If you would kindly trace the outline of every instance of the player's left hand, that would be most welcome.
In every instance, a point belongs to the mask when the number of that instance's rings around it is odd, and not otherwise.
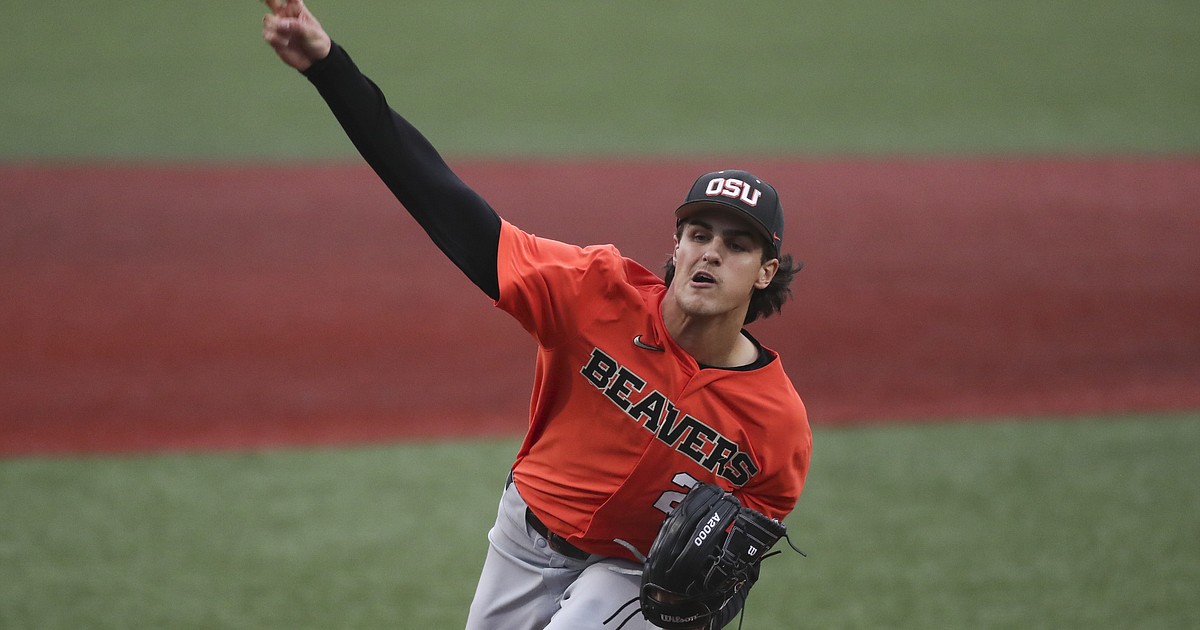
[[[315,62],[329,55],[332,44],[330,37],[301,0],[263,0],[271,12],[263,17],[263,38],[286,64],[302,72],[308,69]]]

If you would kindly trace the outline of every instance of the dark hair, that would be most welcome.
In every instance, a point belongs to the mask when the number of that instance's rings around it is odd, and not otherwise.
[[[783,304],[791,295],[790,285],[798,272],[803,268],[803,262],[794,261],[790,254],[779,255],[779,268],[767,288],[753,290],[743,324],[748,324],[760,318],[765,318],[780,312]],[[676,271],[673,257],[669,257],[664,267],[665,273],[665,285],[670,286]],[[762,261],[765,263],[773,258],[771,250],[764,247]]]

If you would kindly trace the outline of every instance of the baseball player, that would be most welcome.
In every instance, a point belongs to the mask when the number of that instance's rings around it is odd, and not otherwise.
[[[440,249],[500,308],[516,319],[538,344],[528,430],[505,483],[487,554],[467,622],[467,629],[613,629],[613,613],[638,596],[641,564],[666,516],[696,482],[712,483],[734,493],[745,505],[777,520],[788,516],[799,498],[809,465],[812,439],[806,412],[776,353],[759,343],[742,326],[779,311],[799,266],[782,253],[783,214],[775,188],[744,171],[708,172],[696,181],[675,213],[673,252],[663,279],[608,246],[579,247],[535,236],[506,221],[455,175],[427,140],[389,106],[380,90],[360,72],[346,51],[331,39],[301,0],[265,0],[270,11],[263,19],[263,37],[286,64],[300,71],[315,87],[364,158]],[[745,591],[722,610],[721,627],[744,605]],[[624,627],[652,627],[640,619]]]

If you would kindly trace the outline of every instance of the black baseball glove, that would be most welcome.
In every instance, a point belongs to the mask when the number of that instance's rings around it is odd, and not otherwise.
[[[643,616],[654,625],[666,629],[708,628],[721,617],[721,610],[757,577],[758,564],[780,538],[786,537],[786,527],[781,523],[742,505],[734,495],[710,484],[697,484],[664,521],[645,561],[640,592],[640,605]]]

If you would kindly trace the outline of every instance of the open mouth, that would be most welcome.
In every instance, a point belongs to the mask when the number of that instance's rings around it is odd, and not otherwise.
[[[716,280],[712,275],[704,271],[697,271],[691,278],[691,282],[695,284],[715,284]]]

